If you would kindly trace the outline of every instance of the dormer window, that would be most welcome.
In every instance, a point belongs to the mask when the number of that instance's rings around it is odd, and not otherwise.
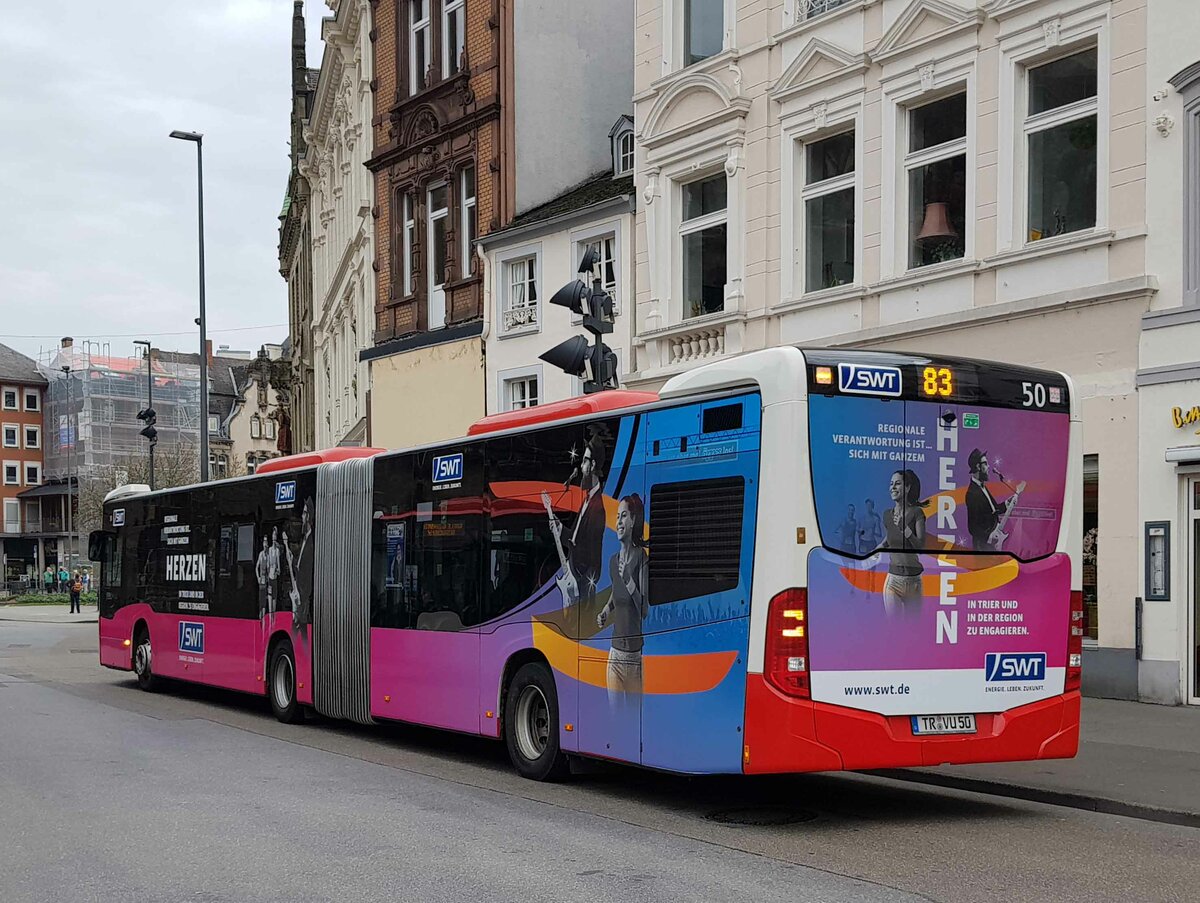
[[[632,118],[623,114],[610,131],[611,149],[613,168],[613,178],[619,178],[633,174],[635,162],[635,142]]]

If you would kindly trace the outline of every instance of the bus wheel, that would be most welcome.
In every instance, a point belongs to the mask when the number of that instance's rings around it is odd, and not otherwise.
[[[268,664],[268,694],[274,715],[282,723],[297,723],[303,720],[303,710],[297,699],[296,690],[296,670],[293,650],[290,642],[285,640],[274,647]]]
[[[558,726],[559,720],[557,697],[553,677],[549,669],[541,663],[532,662],[524,665],[517,671],[509,686],[505,706],[504,731],[506,744],[510,758],[515,768],[522,777],[540,781],[560,780],[569,772],[567,760],[560,747]]]
[[[147,627],[143,626],[138,631],[134,640],[133,667],[140,689],[149,692],[155,691],[157,681],[152,672],[152,651],[150,635]]]

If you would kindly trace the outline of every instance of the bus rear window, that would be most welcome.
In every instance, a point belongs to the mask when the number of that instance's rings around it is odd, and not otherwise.
[[[861,558],[879,551],[897,552],[923,550],[1011,554],[1025,561],[1054,553],[1059,536],[1065,488],[1069,432],[1069,413],[866,397],[810,396],[810,442],[813,484],[822,545]]]
[[[704,480],[657,484],[650,491],[649,603],[657,605],[736,589],[739,580],[745,484],[743,477],[723,477]]]

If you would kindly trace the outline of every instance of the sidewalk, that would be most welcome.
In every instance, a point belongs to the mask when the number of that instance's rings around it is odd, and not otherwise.
[[[887,771],[886,776],[903,779],[1185,825],[1200,827],[1200,708],[1163,706],[1141,703],[1087,698],[1083,700],[1080,751],[1075,759]]]
[[[0,621],[47,623],[96,623],[98,619],[98,610],[95,604],[83,604],[81,613],[75,614],[69,613],[69,605],[65,603],[47,605],[15,604],[0,602]]]

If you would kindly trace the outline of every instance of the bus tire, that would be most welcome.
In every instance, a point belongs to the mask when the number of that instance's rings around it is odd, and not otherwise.
[[[133,643],[132,666],[140,689],[147,692],[154,692],[159,682],[152,671],[152,648],[150,634],[147,626],[141,625],[137,630]]]
[[[302,722],[305,714],[297,698],[295,657],[290,641],[284,639],[273,647],[269,660],[267,672],[268,695],[273,713],[279,722],[292,724]]]
[[[559,716],[556,688],[552,674],[547,666],[539,662],[530,662],[523,665],[512,678],[506,695],[504,717],[504,736],[509,756],[517,772],[523,777],[538,781],[554,781],[563,779],[570,771],[566,756],[561,750],[558,726]]]

